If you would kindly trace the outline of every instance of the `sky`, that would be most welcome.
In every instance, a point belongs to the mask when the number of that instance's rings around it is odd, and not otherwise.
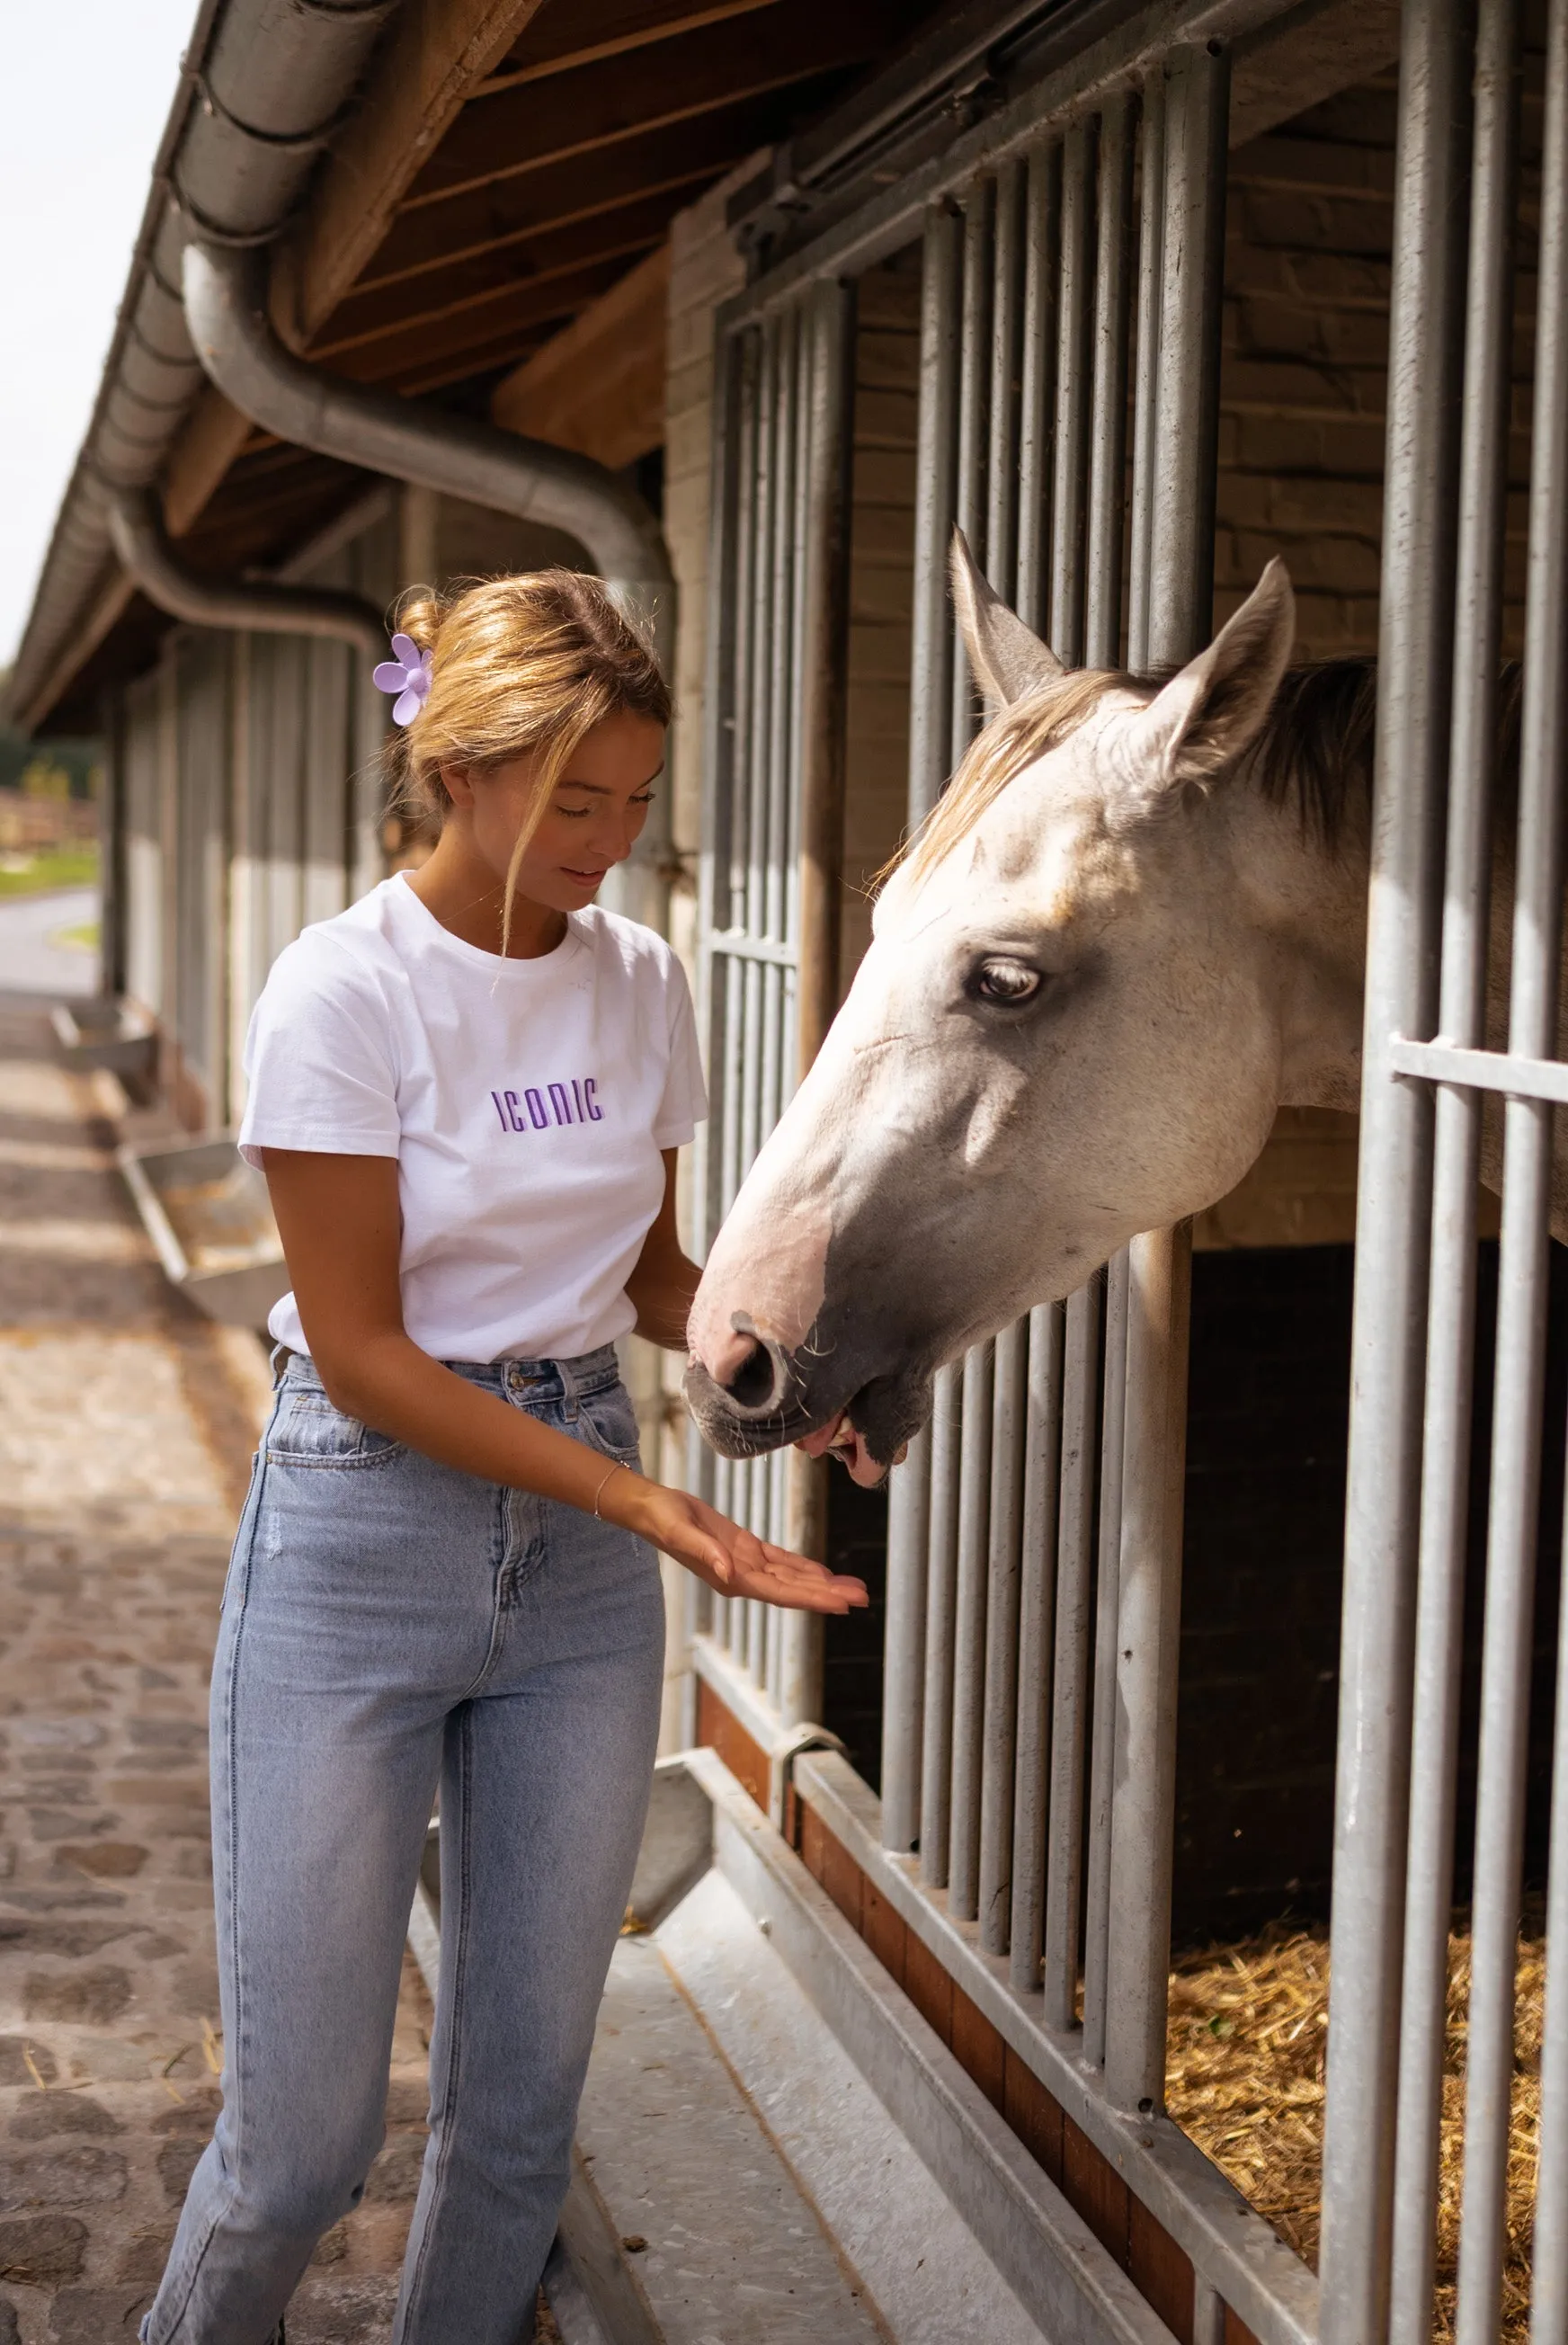
[[[180,55],[195,17],[197,0],[31,0],[6,12],[5,112],[0,135],[0,219],[6,221],[5,300],[0,333],[0,665],[9,661],[22,630],[64,486],[86,427],[147,194],[153,158],[176,92]]]

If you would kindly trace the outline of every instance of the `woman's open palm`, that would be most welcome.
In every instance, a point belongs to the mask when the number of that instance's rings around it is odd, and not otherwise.
[[[753,1598],[784,1608],[841,1614],[867,1605],[867,1591],[860,1579],[834,1573],[822,1564],[761,1539],[693,1495],[659,1487],[640,1510],[639,1530],[720,1595],[729,1598]]]

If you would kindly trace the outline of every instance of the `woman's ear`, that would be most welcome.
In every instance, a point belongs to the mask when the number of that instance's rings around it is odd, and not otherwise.
[[[443,765],[438,769],[440,780],[451,805],[470,807],[474,803],[475,795],[472,778],[468,769],[456,766]]]

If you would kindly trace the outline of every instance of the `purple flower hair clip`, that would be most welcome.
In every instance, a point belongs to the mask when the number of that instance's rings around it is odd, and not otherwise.
[[[376,665],[371,680],[380,692],[397,695],[391,714],[396,724],[407,726],[422,707],[430,689],[433,652],[420,649],[407,634],[398,633],[389,639],[393,659]]]

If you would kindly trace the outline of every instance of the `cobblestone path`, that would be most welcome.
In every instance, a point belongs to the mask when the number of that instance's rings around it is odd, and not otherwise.
[[[206,1687],[224,1568],[268,1382],[255,1339],[211,1328],[167,1289],[113,1168],[102,1092],[52,1063],[45,1017],[15,996],[0,999],[0,2345],[106,2345],[134,2335],[161,2269],[187,2179],[212,2126],[219,2058],[206,1790]],[[422,2147],[428,2002],[410,1962],[394,2051],[387,2142],[359,2208],[323,2242],[289,2314],[289,2345],[369,2345],[386,2339]]]

